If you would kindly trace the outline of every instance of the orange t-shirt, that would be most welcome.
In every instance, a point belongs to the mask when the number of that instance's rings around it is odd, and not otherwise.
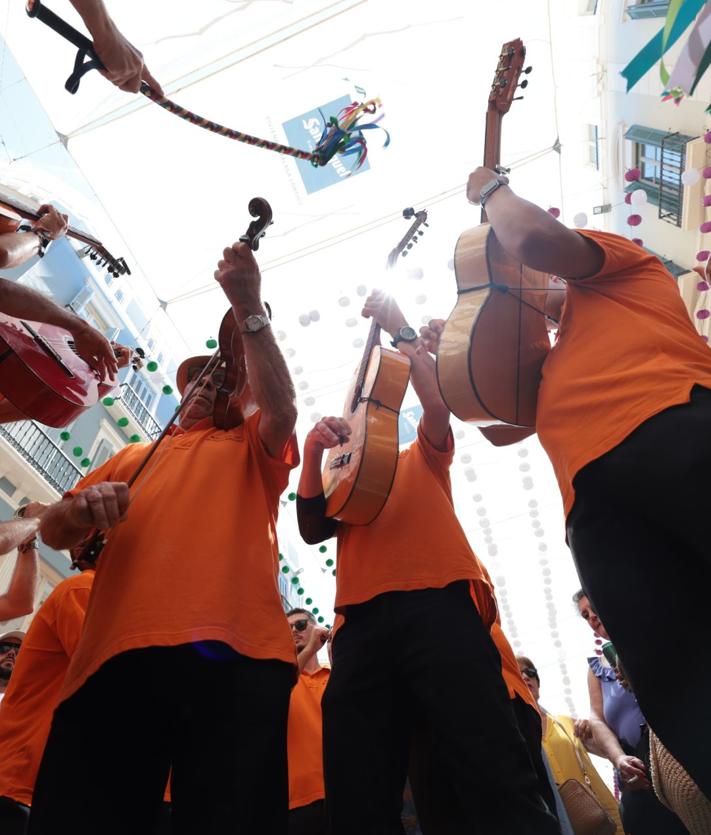
[[[426,438],[420,424],[417,437],[409,448],[400,453],[396,474],[390,495],[381,513],[368,526],[351,526],[339,524],[337,528],[338,546],[336,609],[341,611],[345,606],[365,602],[384,592],[444,587],[457,580],[472,580],[478,609],[487,628],[495,618],[496,607],[491,586],[486,579],[454,512],[449,471],[454,456],[454,442],[450,431],[446,451],[437,450]]]
[[[330,668],[322,667],[313,674],[302,672],[291,693],[288,722],[289,809],[302,807],[325,797],[323,770],[322,741],[322,721],[321,700],[330,676]]]
[[[166,438],[134,488],[126,520],[113,529],[99,559],[93,593],[86,616],[86,629],[72,660],[60,698],[65,700],[110,658],[128,650],[152,646],[171,646],[207,640],[221,641],[245,656],[295,663],[295,649],[281,603],[277,580],[278,554],[276,523],[280,495],[288,483],[289,470],[299,462],[296,440],[292,435],[279,458],[271,458],[258,435],[259,411],[234,430],[217,430],[208,419]],[[127,481],[146,451],[147,444],[130,444],[79,483],[71,493],[100,481]]]
[[[0,796],[6,796],[26,805],[31,805],[37,773],[48,735],[53,714],[70,661],[81,635],[86,611],[94,578],[94,572],[90,570],[64,580],[58,584],[35,615],[24,640],[4,698],[0,706]]]
[[[695,330],[674,280],[657,258],[629,240],[614,234],[584,230],[579,233],[596,242],[604,252],[604,264],[595,276],[569,281],[557,342],[544,363],[538,397],[536,428],[541,442],[551,460],[563,497],[566,517],[574,505],[573,479],[582,467],[614,448],[645,420],[670,407],[688,401],[694,384],[711,388],[711,352]]]

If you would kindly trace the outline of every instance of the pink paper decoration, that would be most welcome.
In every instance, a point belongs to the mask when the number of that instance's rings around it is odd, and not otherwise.
[[[628,216],[627,220],[627,224],[631,226],[635,227],[641,224],[642,220],[641,215],[637,214],[633,214]],[[711,230],[711,224],[709,224],[710,228]]]
[[[636,238],[636,237],[631,239],[633,243],[634,243],[640,246],[641,248],[643,245],[643,240],[640,238]]]
[[[627,192],[625,195],[624,202],[629,205],[631,204],[631,200],[632,194],[631,192]]]
[[[700,231],[705,234],[706,233],[711,232],[711,222],[707,221],[703,223],[702,223],[700,227]]]
[[[704,142],[708,144],[711,144],[711,129],[704,134]]]
[[[703,341],[708,343],[709,339],[708,336],[704,335],[700,335]]]
[[[704,178],[708,179],[711,178],[711,166],[707,166],[702,170],[702,174]]]
[[[556,207],[550,207],[547,211],[552,217],[556,218],[556,219],[560,217],[560,209]]]
[[[702,291],[700,292],[708,291],[709,289],[709,284],[705,281],[701,281],[697,283],[697,290]]]
[[[703,250],[698,252],[696,256],[696,260],[702,262],[707,261],[711,253],[709,250]]]
[[[711,195],[705,195],[703,198],[703,205],[707,207],[711,205]]]
[[[711,311],[707,309],[701,309],[696,312],[696,317],[703,320],[709,318],[710,315],[711,317]]]
[[[628,182],[633,182],[640,179],[641,173],[639,168],[631,168],[625,172],[624,178]]]

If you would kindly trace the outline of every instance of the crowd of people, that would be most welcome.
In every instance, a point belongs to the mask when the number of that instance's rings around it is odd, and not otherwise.
[[[188,357],[177,370],[181,415],[131,491],[127,483],[145,462],[146,444],[131,444],[93,471],[55,503],[25,505],[17,518],[0,524],[0,551],[19,550],[10,586],[0,598],[0,621],[28,614],[34,605],[38,532],[49,547],[71,551],[78,573],[61,582],[35,614],[28,631],[0,636],[0,832],[4,835],[156,835],[252,835],[462,835],[476,831],[490,835],[711,833],[711,770],[705,765],[711,730],[707,709],[711,670],[703,660],[711,637],[705,607],[711,564],[706,543],[704,483],[711,456],[711,353],[695,331],[673,280],[655,256],[616,234],[566,228],[542,209],[518,197],[502,175],[481,167],[468,177],[467,199],[483,205],[500,246],[512,260],[549,275],[554,291],[541,311],[558,335],[542,369],[535,428],[560,484],[568,541],[582,586],[572,602],[605,645],[586,665],[591,709],[586,719],[552,715],[539,703],[541,679],[533,658],[515,655],[501,627],[494,585],[458,522],[449,474],[455,451],[449,411],[437,382],[436,359],[444,323],[435,319],[417,335],[393,298],[374,290],[363,308],[409,362],[411,383],[423,409],[415,440],[399,453],[394,480],[382,512],[367,525],[350,525],[329,515],[322,477],[324,453],[355,441],[350,417],[323,416],[297,444],[295,391],[262,299],[260,270],[247,242],[226,246],[214,272],[240,334],[245,384],[232,394],[232,420],[216,417],[234,357]],[[304,609],[283,610],[278,588],[277,509],[292,470],[301,463],[296,512],[305,543],[337,538],[335,622],[327,631]],[[116,348],[82,320],[21,284],[0,278],[0,312],[63,327],[73,335],[77,352],[100,376],[117,372]],[[72,0],[91,33],[109,80],[132,92],[145,80],[159,90],[137,50],[117,31],[100,0]],[[36,223],[0,239],[0,261],[9,268],[40,254],[66,230],[66,218],[48,204]],[[614,793],[597,774],[589,753],[608,759],[615,771]],[[98,557],[86,544],[97,530],[106,540]]]

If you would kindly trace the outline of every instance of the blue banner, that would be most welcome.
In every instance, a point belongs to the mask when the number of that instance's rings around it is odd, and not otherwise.
[[[344,96],[291,119],[282,125],[290,146],[306,150],[313,150],[321,137],[325,126],[324,120],[338,115],[341,110],[352,103],[350,96]],[[369,163],[367,159],[358,170],[351,173],[351,169],[357,159],[357,155],[346,157],[336,154],[326,166],[316,167],[307,161],[294,159],[307,193],[312,193],[333,185],[351,176],[356,176],[369,169]]]
[[[399,434],[399,446],[406,446],[413,442],[417,435],[417,429],[423,410],[422,405],[418,404],[415,406],[401,410],[399,416],[399,424],[398,428]]]

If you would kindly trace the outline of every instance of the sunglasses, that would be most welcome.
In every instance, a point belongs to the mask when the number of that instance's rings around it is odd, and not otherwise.
[[[290,623],[290,628],[299,632],[303,632],[307,627],[309,623],[309,619],[301,619]]]
[[[219,388],[224,383],[225,377],[225,372],[224,368],[217,368],[209,375],[208,375],[214,385]],[[197,367],[197,366],[190,369],[188,373],[188,382],[192,383],[199,377],[203,369],[202,367]]]
[[[522,667],[520,672],[530,678],[534,678],[538,679],[539,677],[536,669],[532,667]]]
[[[13,642],[2,642],[0,645],[0,654],[6,653],[13,649],[17,652],[20,648],[20,644]]]

